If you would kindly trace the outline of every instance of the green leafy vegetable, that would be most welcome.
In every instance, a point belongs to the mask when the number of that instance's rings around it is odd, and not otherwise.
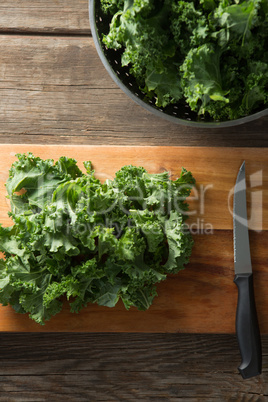
[[[185,223],[188,206],[185,201],[195,183],[191,173],[183,169],[179,178],[171,181],[168,172],[150,174],[142,167],[126,166],[117,172],[114,179],[101,183],[95,176],[90,162],[84,162],[86,173],[82,172],[78,167],[75,160],[62,157],[54,164],[54,160],[43,160],[30,153],[17,155],[18,159],[11,167],[6,185],[11,205],[10,215],[15,223],[10,227],[0,226],[0,249],[6,258],[0,260],[0,302],[4,305],[10,304],[18,313],[29,313],[31,318],[41,325],[62,309],[62,297],[66,297],[70,302],[71,312],[77,312],[88,303],[92,303],[112,307],[121,299],[127,309],[134,305],[141,310],[147,309],[151,304],[156,294],[155,284],[165,279],[168,274],[176,273],[185,266],[190,257],[193,241]]]
[[[231,120],[245,116],[261,108],[267,107],[268,101],[268,0],[262,0],[178,0],[101,0],[102,9],[109,17],[111,21],[108,34],[103,37],[104,44],[110,49],[122,49],[122,66],[129,65],[131,73],[136,79],[141,89],[149,99],[155,97],[157,106],[164,107],[170,104],[180,102],[189,104],[190,108],[201,116],[209,117],[215,120]]]

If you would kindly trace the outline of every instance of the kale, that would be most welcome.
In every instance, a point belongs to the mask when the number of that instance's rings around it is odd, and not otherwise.
[[[246,116],[259,109],[267,107],[268,99],[268,0],[202,0],[198,1],[174,0],[101,0],[102,9],[111,19],[109,33],[102,38],[104,44],[111,49],[122,49],[121,65],[130,67],[130,72],[135,78],[140,88],[148,98],[155,98],[157,106],[162,107],[179,102],[186,103],[201,117],[211,117],[215,120],[230,120]]]
[[[185,200],[190,193],[195,181],[190,173],[183,168],[179,179],[171,180],[168,172],[149,174],[143,167],[124,166],[115,174],[115,178],[102,183],[96,177],[90,161],[84,163],[86,173],[81,172],[74,159],[62,157],[55,163],[52,159],[44,160],[30,153],[17,155],[18,160],[11,166],[6,186],[11,205],[10,216],[14,222],[13,226],[7,227],[0,226],[0,249],[5,255],[0,261],[0,303],[13,306],[18,313],[29,313],[30,317],[41,325],[61,310],[64,296],[69,300],[71,311],[76,313],[89,302],[113,308],[120,298],[128,310],[132,305],[143,311],[150,307],[156,294],[156,283],[166,279],[167,274],[175,274],[188,263],[191,253],[193,241],[186,223],[188,206]]]

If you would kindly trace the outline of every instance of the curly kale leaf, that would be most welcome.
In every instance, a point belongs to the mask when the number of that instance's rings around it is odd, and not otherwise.
[[[164,2],[159,2],[157,6],[152,2],[148,0],[142,1],[125,1],[123,6],[118,12],[114,14],[111,21],[109,34],[102,38],[107,47],[117,49],[123,47],[122,66],[131,65],[130,70],[147,93],[149,97],[156,96],[158,106],[165,105],[181,97],[181,89],[179,81],[176,78],[177,70],[174,66],[174,59],[176,48],[175,43],[170,37],[168,30],[168,21],[169,5]]]
[[[116,173],[114,179],[101,183],[95,176],[90,162],[84,162],[86,173],[82,173],[75,160],[62,157],[54,164],[52,160],[43,160],[30,153],[17,155],[18,159],[11,167],[7,187],[12,209],[10,215],[13,220],[13,227],[0,227],[0,249],[6,257],[0,261],[0,302],[4,305],[10,304],[18,313],[29,313],[30,317],[38,323],[43,324],[61,310],[64,297],[69,301],[71,312],[77,312],[89,303],[113,307],[121,299],[127,309],[134,306],[142,310],[148,309],[156,295],[156,284],[166,278],[167,274],[176,273],[188,263],[193,243],[190,233],[185,228],[188,206],[185,200],[190,193],[195,181],[190,173],[183,168],[179,179],[171,180],[168,172],[150,174],[143,167],[125,166]]]
[[[108,48],[121,49],[122,57],[121,62],[123,66],[129,66],[131,74],[135,77],[146,98],[154,99],[156,106],[164,108],[173,103],[186,103],[199,115],[222,121],[234,119],[248,115],[259,109],[267,107],[268,86],[267,82],[268,62],[268,0],[202,0],[198,1],[174,0],[151,1],[147,0],[101,0],[102,8],[110,15],[111,23],[109,33],[102,38]]]

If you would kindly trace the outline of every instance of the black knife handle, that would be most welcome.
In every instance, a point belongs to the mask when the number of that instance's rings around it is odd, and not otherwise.
[[[261,374],[262,366],[262,351],[260,333],[259,328],[254,297],[253,278],[252,272],[248,274],[236,274],[234,281],[238,289],[238,299],[236,315],[236,332],[242,360],[241,364],[238,368],[243,378],[246,379]]]

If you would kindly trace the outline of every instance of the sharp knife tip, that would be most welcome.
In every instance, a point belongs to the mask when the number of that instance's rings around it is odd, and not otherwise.
[[[245,170],[245,160],[244,160],[240,168],[240,170]]]

